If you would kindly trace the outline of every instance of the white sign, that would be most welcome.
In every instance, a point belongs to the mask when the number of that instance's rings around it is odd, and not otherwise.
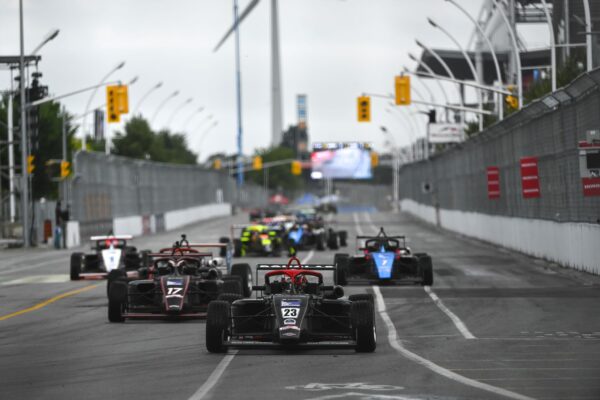
[[[453,143],[462,142],[464,139],[464,128],[461,124],[451,123],[431,123],[428,125],[429,133],[429,143]]]

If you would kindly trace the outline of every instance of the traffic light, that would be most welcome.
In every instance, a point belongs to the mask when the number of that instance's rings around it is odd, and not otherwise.
[[[512,93],[512,94],[505,97],[505,101],[508,107],[512,109],[517,109],[518,107],[518,97],[511,95],[515,93],[515,86],[513,85],[508,85],[506,89]]]
[[[296,160],[291,162],[291,173],[294,175],[301,175],[302,173],[302,165],[300,161],[296,161]]]
[[[377,153],[375,152],[371,152],[371,166],[373,167],[377,167],[379,164],[379,158]]]
[[[32,174],[35,169],[35,163],[34,165],[35,157],[34,155],[28,155],[27,158],[27,170],[28,174]]]
[[[107,86],[106,89],[107,116],[108,123],[120,122],[120,106],[118,96],[118,86]]]
[[[222,167],[222,162],[220,158],[218,158],[213,161],[213,168],[216,170],[220,170]]]
[[[70,173],[70,162],[62,160],[60,164],[60,177],[62,178],[66,178]]]
[[[369,96],[361,96],[357,98],[358,118],[358,122],[371,122],[371,100]]]
[[[128,86],[126,85],[119,85],[121,86],[117,86],[117,98],[118,108],[119,114],[126,114],[129,112],[128,91]]]
[[[428,115],[429,119],[429,123],[436,123],[436,111],[435,109],[431,109],[430,111],[429,109]]]
[[[256,156],[253,158],[253,162],[252,165],[254,170],[261,170],[263,167],[263,161],[261,156]]]
[[[395,76],[395,105],[411,105],[411,93],[410,80],[410,76]]]

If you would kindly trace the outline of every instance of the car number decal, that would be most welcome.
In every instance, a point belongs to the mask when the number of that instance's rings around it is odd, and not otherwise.
[[[290,307],[283,307],[281,308],[282,316],[285,318],[297,318],[299,314],[300,308]]]

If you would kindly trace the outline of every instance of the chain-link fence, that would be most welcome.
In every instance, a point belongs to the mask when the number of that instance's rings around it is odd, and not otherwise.
[[[68,202],[70,206],[71,218],[79,221],[82,234],[90,230],[99,232],[111,230],[113,218],[140,215],[160,215],[166,212],[212,203],[230,203],[242,206],[251,206],[262,205],[267,200],[261,187],[247,185],[238,193],[235,186],[235,181],[224,171],[207,170],[196,166],[171,164],[139,160],[90,152],[80,152],[75,155],[74,166],[74,177],[71,179]]]
[[[600,222],[600,197],[584,197],[579,167],[578,141],[586,139],[586,131],[600,128],[600,70],[597,69],[576,79],[569,86],[531,104],[457,147],[434,156],[429,160],[402,166],[400,173],[400,197],[412,199],[420,203],[442,208],[524,218],[535,218],[565,222]],[[538,161],[540,192],[540,198],[524,198],[522,194],[520,162],[522,157],[536,156]],[[500,172],[500,198],[488,199],[486,167],[497,166]]]

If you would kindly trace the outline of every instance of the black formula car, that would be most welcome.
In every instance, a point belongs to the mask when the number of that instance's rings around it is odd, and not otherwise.
[[[342,298],[343,290],[340,286],[326,285],[326,280],[335,280],[335,267],[331,265],[302,265],[295,257],[290,259],[287,265],[265,264],[257,266],[257,281],[259,275],[263,275],[264,285],[253,287],[259,293],[255,299],[238,299],[231,302],[223,300],[212,301],[209,305],[206,327],[206,346],[209,352],[223,352],[230,347],[278,347],[286,349],[294,349],[308,347],[354,348],[357,352],[373,352],[376,347],[376,332],[373,300],[371,295],[352,296],[347,300]],[[292,268],[292,261],[297,264]]]
[[[252,276],[249,264],[233,264],[229,276],[223,276],[221,270],[205,261],[212,258],[212,253],[202,253],[190,246],[186,247],[175,247],[150,255],[153,264],[149,267],[140,269],[140,275],[143,279],[128,281],[124,279],[115,279],[109,287],[109,296],[108,317],[110,322],[123,322],[127,319],[185,319],[206,317],[208,303],[223,296],[230,299],[232,295],[242,298],[244,294],[249,295],[248,284],[252,288]]]
[[[127,241],[133,238],[129,235],[108,235],[106,236],[92,236],[90,239],[93,243],[92,247],[93,253],[86,254],[78,252],[72,254],[70,261],[70,276],[71,280],[82,280],[87,279],[94,280],[107,278],[111,271],[119,271],[132,277],[136,277],[138,268],[142,266],[143,253],[148,251],[138,252],[136,248],[128,245]]]
[[[320,251],[328,248],[332,250],[336,250],[347,245],[347,231],[335,231],[333,228],[326,226],[325,222],[321,216],[313,209],[304,209],[295,213],[296,222],[288,231],[286,237],[286,244],[289,256],[294,256],[298,251],[303,250],[315,249]]]
[[[260,223],[246,225],[233,225],[231,228],[231,236],[233,241],[234,253],[234,257],[261,256],[280,256],[283,248],[283,238],[284,231],[278,226],[271,226]],[[240,231],[239,238],[235,238],[236,231]],[[221,238],[220,241],[225,242],[228,238]]]
[[[432,286],[433,280],[432,258],[426,253],[413,253],[406,243],[406,238],[402,236],[387,236],[382,228],[377,236],[357,236],[357,254],[353,256],[346,254],[336,254],[333,261],[338,270],[338,284],[345,285],[349,283],[399,283],[404,282],[420,284],[424,286]],[[359,248],[358,241],[364,241],[364,245]]]

